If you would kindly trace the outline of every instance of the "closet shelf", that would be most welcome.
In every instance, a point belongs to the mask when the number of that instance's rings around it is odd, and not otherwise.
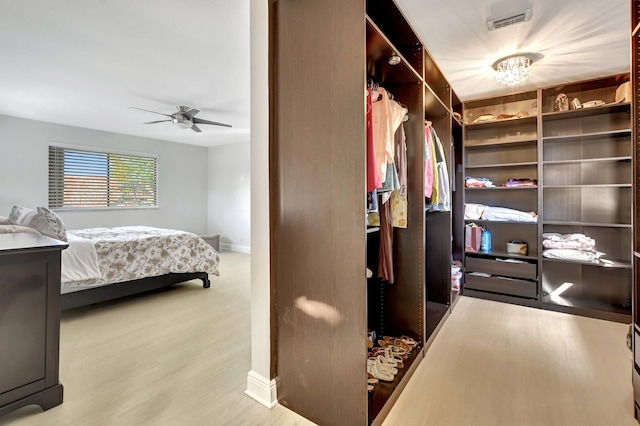
[[[547,184],[543,185],[544,190],[545,189],[571,188],[631,188],[633,184],[578,184],[556,185],[552,185]]]
[[[507,190],[511,191],[522,190],[537,190],[539,186],[531,186],[509,187],[497,186],[495,187],[465,187],[466,190],[471,191],[479,191],[502,190]]]
[[[497,163],[493,164],[475,165],[467,165],[464,169],[477,169],[492,168],[505,167],[503,168],[512,167],[533,166],[537,166],[538,162],[519,162],[515,163]]]
[[[481,128],[483,129],[492,128],[514,126],[521,126],[528,123],[533,124],[537,122],[537,115],[531,115],[526,117],[518,118],[513,118],[501,120],[495,120],[473,123],[465,124],[466,130],[473,130]]]
[[[632,129],[628,128],[629,129],[622,129],[588,133],[580,133],[564,135],[544,136],[542,138],[544,142],[550,142],[558,140],[565,141],[584,141],[597,140],[603,137],[630,137]]]
[[[537,222],[532,222],[510,221],[504,221],[486,220],[482,220],[464,219],[467,223],[488,224],[509,224],[514,225],[512,224],[521,225],[531,225],[535,226],[539,223]]]
[[[588,108],[557,112],[550,112],[542,113],[542,117],[543,121],[548,121],[561,120],[570,118],[587,117],[602,114],[610,114],[612,113],[630,111],[630,102],[625,102],[626,103],[608,104]]]
[[[404,368],[399,369],[397,374],[392,382],[386,382],[381,380],[375,385],[375,389],[369,404],[369,419],[371,420],[375,419],[382,410],[387,402],[392,396],[396,390],[401,391],[411,374],[406,373],[412,370],[412,366],[418,357],[418,356],[423,355],[422,344],[416,348],[413,349],[406,360],[404,360]]]
[[[532,253],[528,255],[521,255],[509,253],[505,251],[493,250],[489,253],[475,252],[465,252],[465,256],[473,257],[494,258],[507,258],[511,259],[534,260],[538,260],[537,255]]]
[[[629,161],[633,160],[631,156],[621,156],[619,157],[604,157],[583,159],[565,160],[555,160],[543,161],[543,165],[552,164],[569,164],[576,163],[580,164],[585,163],[603,163],[608,162]]]
[[[597,267],[613,268],[622,269],[628,269],[632,268],[632,264],[630,262],[618,260],[608,260],[608,262],[604,262],[599,260],[587,261],[566,259],[562,259],[548,258],[543,256],[542,259],[546,262],[554,262],[563,263],[578,264]]]
[[[599,312],[604,312],[611,313],[628,317],[631,312],[631,306],[627,307],[612,304],[591,299],[586,299],[575,297],[569,297],[559,296],[553,299],[548,295],[543,295],[543,304],[556,306],[560,306],[577,309],[578,310],[586,310],[591,311],[595,314]]]
[[[529,144],[533,144],[537,143],[537,139],[529,138],[523,139],[507,139],[495,141],[482,141],[482,143],[470,144],[467,142],[465,145],[465,149],[475,149],[480,148],[493,147],[499,145],[506,145]]]
[[[569,221],[547,221],[543,221],[543,225],[550,225],[571,226],[594,227],[601,227],[624,228],[631,228],[632,226],[631,224],[613,223],[603,223],[591,222]]]
[[[367,227],[366,232],[368,234],[376,232],[377,232],[381,229],[378,227]]]
[[[414,69],[408,61],[383,33],[377,25],[367,16],[366,20],[367,54],[367,63],[375,63],[376,75],[372,75],[379,83],[384,84],[391,78],[394,84],[403,83],[405,84],[418,82],[423,80],[422,76]],[[386,59],[393,55],[397,55],[402,59],[399,65],[389,65]]]
[[[425,116],[434,115],[426,111],[433,111],[434,103],[445,113],[450,116],[451,115],[450,111],[449,106],[446,105],[434,91],[432,87],[425,81],[424,83],[425,95]]]

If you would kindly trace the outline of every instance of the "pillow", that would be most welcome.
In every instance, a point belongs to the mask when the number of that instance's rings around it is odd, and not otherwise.
[[[44,235],[67,242],[66,229],[62,220],[56,213],[44,207],[39,207],[35,210],[19,206],[14,205],[9,216],[9,220],[13,223],[17,225],[27,226],[36,230]]]
[[[0,216],[0,225],[11,225],[12,223],[9,219],[8,217]]]
[[[0,234],[26,233],[30,233],[41,234],[37,230],[29,227],[17,225],[7,224],[0,224]]]

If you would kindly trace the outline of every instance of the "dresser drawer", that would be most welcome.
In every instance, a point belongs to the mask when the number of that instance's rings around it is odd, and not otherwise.
[[[490,258],[482,258],[467,256],[466,258],[465,271],[470,272],[482,272],[494,275],[535,280],[537,279],[537,264],[535,263],[524,262],[520,263],[506,262]]]
[[[494,276],[489,277],[477,276],[466,274],[465,277],[465,288],[509,295],[531,298],[537,298],[537,282],[517,279]]]

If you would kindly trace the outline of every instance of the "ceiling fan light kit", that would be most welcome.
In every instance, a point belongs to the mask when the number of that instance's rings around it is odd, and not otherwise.
[[[231,125],[198,118],[195,117],[200,111],[194,108],[183,106],[177,106],[178,111],[172,114],[167,114],[158,112],[135,107],[130,107],[130,108],[162,115],[168,117],[168,119],[149,122],[143,124],[154,124],[164,122],[172,122],[177,127],[183,129],[190,129],[198,133],[202,131],[196,124],[202,124],[215,125],[225,127],[232,127]]]
[[[496,81],[508,86],[512,86],[520,83],[527,79],[531,74],[531,70],[530,68],[533,63],[533,54],[522,53],[508,56],[497,60],[492,66],[496,71]]]

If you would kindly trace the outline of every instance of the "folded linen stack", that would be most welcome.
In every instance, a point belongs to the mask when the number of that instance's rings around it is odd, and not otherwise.
[[[472,177],[469,176],[465,178],[465,186],[468,187],[495,187],[494,183],[489,179],[484,177],[478,177],[480,178]]]
[[[513,209],[501,207],[488,206],[480,204],[467,203],[465,206],[465,215],[464,219],[469,220],[507,221],[518,222],[537,222],[537,214],[534,212],[525,212]]]
[[[600,259],[605,253],[600,252],[595,249],[596,243],[594,239],[583,234],[578,233],[570,234],[548,233],[543,233],[543,248],[544,246],[543,256],[549,258],[569,260],[588,261],[592,261]]]

